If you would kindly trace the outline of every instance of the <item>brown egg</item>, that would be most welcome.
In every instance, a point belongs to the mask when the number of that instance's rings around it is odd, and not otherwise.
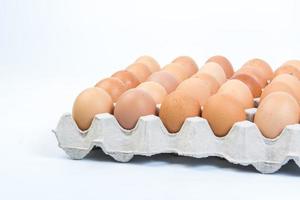
[[[171,133],[177,133],[181,128],[185,120],[190,117],[200,116],[201,112],[201,108],[197,100],[196,100],[189,95],[186,94],[186,93],[179,90],[175,90],[175,91],[169,94],[164,100],[161,105],[160,109],[159,116],[167,130]]]
[[[260,102],[266,97],[270,94],[276,92],[284,92],[288,93],[294,97],[296,100],[297,98],[294,92],[286,83],[281,82],[277,81],[279,82],[272,82],[267,86],[264,88],[260,98]]]
[[[211,95],[211,91],[210,87],[207,83],[207,82],[202,80],[198,78],[189,78],[180,83],[176,90],[179,90],[184,92],[192,97],[198,101],[201,106],[205,104],[207,100],[210,96]]]
[[[107,78],[100,81],[94,86],[97,87],[104,89],[104,90],[109,93],[112,98],[113,102],[116,102],[120,95],[126,91],[126,86],[120,79],[112,77],[108,78]]]
[[[196,73],[198,71],[198,67],[196,63],[191,57],[187,56],[180,56],[178,57],[171,62],[174,63],[178,63],[184,66],[184,68],[186,72],[189,76],[189,77]]]
[[[148,77],[147,81],[152,81],[156,82],[160,84],[166,89],[167,93],[169,93],[175,90],[178,85],[178,81],[177,80],[173,75],[166,71],[159,71],[152,74]]]
[[[227,78],[229,78],[233,75],[234,71],[232,65],[229,60],[225,57],[220,55],[215,55],[217,56],[213,56],[209,58],[206,62],[206,63],[210,62],[214,62],[219,64],[223,69],[225,73]]]
[[[225,94],[235,99],[241,103],[245,109],[248,108],[253,108],[254,106],[253,97],[251,92],[247,85],[241,81],[240,80],[232,79],[233,80],[229,80],[223,84],[220,88],[217,93],[221,94]]]
[[[281,74],[290,74],[296,77],[300,80],[300,68],[299,70],[296,66],[288,64],[287,64],[280,66],[275,72],[275,76],[277,76]]]
[[[296,78],[296,77],[289,74],[283,74],[276,76],[272,81],[272,83],[276,82],[280,82],[284,83],[290,87],[293,91],[294,95],[295,93],[295,97],[296,97],[298,102],[300,103],[300,80]]]
[[[153,98],[156,103],[157,104],[161,104],[161,103],[165,97],[166,97],[167,93],[164,87],[159,84],[159,83],[151,81],[147,81],[140,84],[137,88],[141,89],[147,92]]]
[[[272,80],[272,79],[274,75],[273,71],[269,64],[263,60],[258,58],[254,58],[246,62],[243,66],[250,66],[255,68],[258,69],[259,72],[261,77],[262,77],[266,80]]]
[[[211,90],[211,95],[216,93],[220,86],[220,85],[216,79],[212,76],[208,74],[200,72],[199,72],[194,75],[191,77],[198,78],[201,80],[205,81],[209,86]]]
[[[299,106],[296,100],[289,94],[285,92],[275,92],[270,94],[264,99],[261,102],[258,108],[254,118],[254,122],[266,138],[275,138],[280,135],[282,131],[287,125],[296,124],[298,123],[300,118],[299,113]]]
[[[262,89],[258,82],[251,76],[245,73],[237,73],[239,74],[234,74],[232,77],[232,79],[236,79],[241,81],[247,85],[251,92],[254,98],[260,97],[262,90]]]
[[[261,88],[265,87],[267,83],[267,79],[264,77],[262,75],[258,70],[258,69],[253,67],[249,65],[245,65],[247,66],[244,66],[235,73],[235,74],[239,74],[242,73],[247,74],[251,76],[258,82]]]
[[[127,67],[127,71],[129,71],[133,73],[138,79],[141,82],[145,81],[148,77],[149,76],[151,75],[151,71],[150,70],[145,64],[139,63],[134,63],[132,64]]]
[[[296,67],[299,71],[300,69],[300,60],[289,60],[282,65],[290,65]]]
[[[169,72],[171,74],[175,77],[179,84],[181,82],[189,77],[189,75],[181,64],[175,63],[171,63],[164,66],[163,71]]]
[[[122,71],[118,71],[111,76],[119,79],[126,85],[127,89],[135,88],[136,86],[140,84],[140,82],[134,74],[130,72],[125,70],[120,70]]]
[[[156,113],[156,104],[152,97],[146,92],[144,90],[138,89],[134,88],[136,89],[131,89],[127,91],[121,95],[116,103],[114,111],[114,115],[117,120],[122,127],[126,129],[133,129],[135,126],[140,117],[150,115],[155,115]]]
[[[246,114],[244,111],[243,105],[235,99],[230,96],[222,94],[217,93],[209,98],[206,104],[205,104],[203,108],[202,117],[206,119],[208,122],[212,130],[216,136],[221,137],[225,136],[236,122],[242,121],[246,120]]]
[[[218,81],[219,85],[222,85],[226,80],[226,75],[222,67],[218,64],[214,62],[210,62],[205,64],[201,67],[201,68],[198,73],[204,73],[208,74],[212,76]]]
[[[93,87],[94,88],[89,88],[80,93],[77,97],[73,105],[72,115],[79,129],[83,130],[87,130],[90,126],[96,114],[107,113],[112,113],[113,109],[113,102],[111,97],[110,96],[104,89]]]
[[[159,71],[160,69],[160,65],[158,63],[153,57],[145,55],[146,56],[142,56],[138,58],[135,62],[136,63],[140,63],[144,64],[149,68],[152,73],[156,71]]]

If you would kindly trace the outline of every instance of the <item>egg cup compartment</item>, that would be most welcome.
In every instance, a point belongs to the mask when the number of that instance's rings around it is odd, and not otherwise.
[[[114,116],[110,114],[100,114],[95,117],[89,129],[84,133],[79,130],[75,122],[70,114],[64,114],[61,118],[54,132],[57,138],[59,146],[73,159],[83,159],[95,146],[101,148],[105,154],[109,155],[117,161],[124,162],[128,162],[136,155],[150,156],[162,153],[175,153],[179,155],[200,158],[211,156],[215,156],[224,158],[230,162],[236,164],[245,165],[253,165],[260,173],[274,173],[292,158],[300,168],[300,124],[288,125],[276,139],[268,139],[263,136],[255,124],[251,122],[255,113],[256,108],[246,110],[248,120],[235,123],[227,135],[223,137],[216,137],[212,131],[206,119],[199,117],[187,118],[178,134],[169,134],[159,117],[153,115],[141,117],[138,122],[135,128],[131,130],[125,130],[121,128]]]

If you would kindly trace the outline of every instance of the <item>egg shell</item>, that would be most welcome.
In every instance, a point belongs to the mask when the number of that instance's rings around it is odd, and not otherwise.
[[[180,83],[176,90],[179,90],[184,92],[192,97],[198,101],[201,106],[202,106],[206,103],[207,99],[211,96],[211,90],[209,85],[204,81],[198,78],[189,78]]]
[[[208,122],[211,128],[216,136],[221,137],[225,136],[236,122],[242,121],[246,120],[246,114],[244,110],[243,105],[235,99],[230,96],[222,94],[217,93],[209,98],[206,104],[204,105],[202,113],[202,117],[206,119]]]
[[[201,68],[198,73],[203,72],[201,73],[206,73],[212,76],[218,81],[219,85],[222,85],[226,80],[226,75],[222,67],[218,64],[214,62],[209,62],[205,64],[201,67]]]
[[[272,83],[277,82],[281,82],[286,84],[292,89],[295,96],[296,97],[298,102],[300,103],[300,80],[295,77],[295,76],[288,74],[283,74],[276,76],[272,81]]]
[[[261,59],[258,58],[254,58],[246,62],[243,66],[250,66],[256,68],[259,72],[262,78],[263,76],[267,81],[272,79],[274,75],[274,73],[272,69],[269,64],[265,61]]]
[[[253,67],[250,66],[250,65],[246,65],[244,66],[235,73],[236,74],[242,73],[247,74],[253,77],[259,84],[261,88],[265,87],[267,83],[267,80],[264,76],[263,78],[263,74],[259,72],[257,68]]]
[[[265,98],[261,101],[254,118],[254,122],[266,138],[270,138],[272,139],[277,137],[287,125],[296,124],[299,122],[299,106],[296,100],[289,94],[285,92],[275,92],[270,94]]]
[[[186,93],[179,90],[175,90],[175,91],[169,94],[164,100],[161,105],[159,113],[159,116],[164,125],[169,132],[170,133],[177,133],[181,128],[186,118],[191,117],[200,116],[201,112],[201,108],[200,105],[197,100],[196,100],[189,95],[186,94]]]
[[[116,102],[120,95],[126,91],[126,86],[120,79],[111,77],[109,78],[107,78],[100,81],[94,86],[97,87],[104,89],[106,92],[110,93],[109,94],[112,98],[113,102]]]
[[[127,91],[121,95],[115,105],[114,114],[115,117],[119,123],[122,128],[127,129],[133,129],[135,126],[140,117],[150,115],[155,115],[156,113],[156,104],[153,98],[148,93],[143,90],[134,88]]]
[[[220,86],[220,85],[216,79],[212,76],[206,73],[199,72],[195,74],[191,77],[195,78],[199,78],[201,80],[205,81],[209,86],[211,90],[211,95],[216,93]]]
[[[198,70],[198,65],[196,63],[191,57],[187,56],[180,56],[176,58],[171,62],[173,63],[177,63],[183,65],[186,72],[189,76],[189,77],[196,73]]]
[[[189,75],[186,71],[182,65],[183,64],[175,63],[171,63],[164,66],[163,71],[169,72],[171,74],[175,77],[178,83],[179,83],[188,78],[189,76]]]
[[[234,71],[232,65],[229,60],[225,57],[220,55],[215,55],[217,56],[213,56],[209,58],[206,62],[206,63],[210,62],[214,62],[219,64],[223,69],[226,75],[226,77],[227,79],[231,77],[234,73]]]
[[[141,82],[145,81],[148,77],[149,76],[151,75],[151,71],[150,70],[145,64],[139,63],[134,63],[130,65],[129,65],[126,70],[131,72],[137,77],[140,82]]]
[[[260,97],[261,93],[262,93],[262,89],[260,85],[256,80],[256,79],[249,75],[245,73],[237,73],[239,74],[234,74],[231,79],[236,79],[241,81],[247,85],[251,92],[254,98]]]
[[[160,84],[166,89],[167,93],[170,93],[175,90],[178,85],[179,84],[177,80],[173,75],[166,71],[159,71],[152,74],[148,77],[147,81],[152,81],[156,82]]]
[[[221,94],[225,94],[235,99],[241,103],[245,109],[248,108],[252,108],[254,107],[253,96],[250,90],[246,84],[239,80],[233,79],[231,80],[229,80],[223,84],[220,88],[217,93]]]
[[[147,81],[140,84],[137,88],[141,89],[147,92],[153,98],[156,103],[157,104],[161,104],[161,103],[164,99],[166,97],[167,93],[164,87],[159,84],[159,83],[151,81]]]
[[[275,72],[275,77],[281,74],[288,74],[292,75],[296,77],[300,80],[300,68],[299,70],[296,66],[288,64],[287,64],[280,66]]]
[[[77,97],[73,105],[72,114],[73,118],[75,121],[79,129],[83,130],[87,130],[90,126],[96,114],[107,113],[112,113],[113,109],[113,102],[111,97],[110,96],[104,89],[93,87],[94,88],[89,88],[81,92]]]
[[[290,65],[296,67],[299,71],[300,69],[300,60],[297,60],[293,59],[295,60],[290,60],[286,61],[283,65]]]
[[[119,79],[126,85],[127,89],[135,88],[136,86],[140,84],[140,82],[134,74],[130,72],[125,70],[120,70],[122,71],[119,71],[113,74],[111,77],[114,77]]]
[[[296,95],[295,95],[293,90],[290,88],[288,84],[281,82],[277,81],[279,82],[272,82],[263,89],[262,94],[260,98],[260,102],[266,97],[272,93],[277,92],[284,92],[288,93],[296,99],[297,99]]]
[[[160,70],[160,66],[158,62],[152,57],[147,55],[143,55],[145,56],[141,56],[134,62],[136,63],[140,63],[144,64],[149,68],[152,73]]]

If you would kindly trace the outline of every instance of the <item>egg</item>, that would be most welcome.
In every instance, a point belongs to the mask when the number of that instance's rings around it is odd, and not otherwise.
[[[204,73],[208,74],[212,76],[218,81],[219,85],[222,85],[226,80],[226,75],[223,69],[219,64],[213,62],[209,62],[205,64],[201,67],[201,68],[198,73]]]
[[[147,81],[152,81],[156,82],[160,84],[164,87],[167,92],[168,93],[169,93],[175,90],[178,85],[178,81],[177,80],[173,75],[166,71],[159,71],[152,74],[148,77]]]
[[[286,61],[283,65],[290,65],[296,67],[299,71],[300,69],[300,60],[290,60]]]
[[[127,67],[127,71],[131,72],[132,73],[137,77],[140,82],[142,82],[146,80],[151,73],[150,69],[144,64],[140,63],[134,63],[132,64]]]
[[[266,138],[275,138],[280,135],[282,131],[287,125],[296,124],[298,123],[300,118],[299,113],[299,106],[296,100],[289,94],[285,92],[275,92],[270,94],[265,98],[261,101],[254,118],[254,122]]]
[[[182,91],[186,93],[198,101],[201,106],[205,104],[207,100],[210,96],[211,94],[211,90],[209,85],[204,81],[198,78],[189,78],[180,83],[176,90],[178,90]]]
[[[260,98],[260,102],[266,97],[270,94],[276,92],[284,92],[288,93],[296,99],[297,99],[297,98],[294,92],[286,83],[281,82],[277,81],[279,82],[272,82],[267,86],[264,88],[262,94]]]
[[[206,119],[208,122],[212,130],[216,136],[221,137],[225,136],[236,122],[242,121],[246,120],[246,114],[244,111],[243,105],[235,99],[233,97],[226,95],[217,93],[209,98],[206,104],[204,105],[202,113],[202,117]]]
[[[220,55],[215,55],[217,56],[213,56],[209,58],[206,62],[206,63],[210,62],[214,62],[219,64],[223,69],[226,75],[227,80],[228,79],[233,75],[234,71],[232,65],[229,60],[225,57]]]
[[[172,61],[172,63],[176,63],[180,64],[185,67],[184,68],[186,72],[189,76],[189,77],[196,73],[198,71],[198,67],[196,63],[191,57],[187,56],[180,56],[176,58]]]
[[[262,75],[258,70],[258,69],[251,66],[249,65],[245,65],[247,66],[244,66],[235,73],[236,74],[241,74],[239,73],[247,74],[256,80],[259,84],[261,88],[265,87],[267,83],[267,78]]]
[[[111,97],[110,96],[104,89],[93,87],[94,88],[89,88],[80,93],[77,97],[73,105],[72,114],[73,118],[75,121],[79,129],[83,130],[87,130],[90,126],[96,114],[107,113],[112,113],[113,109],[113,102]]]
[[[153,98],[156,103],[157,104],[161,104],[161,103],[167,94],[167,93],[164,87],[159,84],[159,83],[151,81],[147,81],[140,84],[137,88],[141,89],[147,92]]]
[[[100,81],[94,86],[97,87],[104,89],[104,90],[109,93],[112,98],[113,102],[116,102],[120,95],[126,91],[126,86],[120,79],[111,77],[109,78],[107,78]]]
[[[241,103],[245,109],[254,107],[253,97],[251,92],[247,85],[241,81],[240,80],[232,79],[233,80],[229,80],[223,84],[220,88],[217,93],[221,94],[225,94],[232,97]]]
[[[122,71],[118,71],[111,76],[119,79],[125,84],[127,89],[135,88],[136,86],[140,84],[140,82],[134,74],[130,72],[125,70],[120,70]]]
[[[161,105],[159,113],[159,116],[162,122],[170,134],[171,133],[177,133],[181,128],[186,118],[200,116],[201,112],[201,108],[200,105],[197,100],[196,100],[189,95],[188,95],[184,92],[179,90],[175,90],[175,91],[169,94],[164,100]]]
[[[175,63],[171,63],[164,66],[163,71],[169,72],[171,74],[175,77],[178,83],[179,83],[188,78],[189,76],[189,75],[181,64]]]
[[[240,73],[238,74],[234,74],[232,77],[232,79],[236,79],[241,81],[247,85],[251,92],[254,98],[260,97],[262,90],[262,89],[259,83],[251,76],[245,73]]]
[[[243,66],[249,66],[255,68],[259,71],[261,77],[265,78],[267,80],[271,80],[273,78],[274,74],[272,69],[269,64],[265,61],[261,59],[257,58],[255,58],[246,62]]]
[[[281,66],[275,71],[275,76],[277,76],[281,74],[287,74],[285,73],[292,75],[296,77],[300,80],[300,69],[297,67],[293,65],[289,64],[285,64]]]
[[[140,57],[134,62],[136,63],[140,63],[144,64],[149,68],[152,73],[160,70],[160,66],[158,62],[152,57],[150,56],[145,55]]]
[[[276,76],[272,81],[272,83],[277,82],[281,82],[286,84],[292,89],[294,94],[295,94],[295,98],[296,97],[298,102],[300,103],[300,80],[296,78],[296,77],[289,74],[283,74]]]
[[[211,95],[216,93],[220,86],[220,85],[216,79],[212,76],[206,73],[199,72],[195,74],[191,77],[198,78],[201,80],[206,82],[209,86],[211,90]]]
[[[125,129],[133,129],[136,125],[136,124],[140,117],[150,115],[155,115],[156,113],[156,104],[153,98],[148,93],[143,90],[134,88],[127,91],[121,95],[115,105],[114,114],[115,117],[121,126]]]

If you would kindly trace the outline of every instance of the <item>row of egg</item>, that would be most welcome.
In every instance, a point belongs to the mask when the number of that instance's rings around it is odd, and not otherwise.
[[[186,56],[180,56],[162,68],[155,59],[149,56],[142,56],[124,70],[118,71],[111,76],[100,81],[94,87],[84,90],[76,99],[73,106],[73,117],[80,129],[84,130],[88,129],[95,115],[102,113],[113,113],[121,126],[126,129],[133,129],[141,116],[152,115],[158,115],[167,129],[171,133],[177,133],[187,117],[201,116],[207,120],[215,135],[221,137],[226,135],[235,122],[246,120],[245,109],[254,107],[254,98],[260,98],[260,102],[253,120],[266,138],[274,138],[278,136],[286,125],[298,123],[300,118],[300,61],[296,60],[287,61],[274,72],[267,62],[256,58],[248,61],[235,73],[229,60],[220,55],[209,58],[199,69],[193,58]]]

